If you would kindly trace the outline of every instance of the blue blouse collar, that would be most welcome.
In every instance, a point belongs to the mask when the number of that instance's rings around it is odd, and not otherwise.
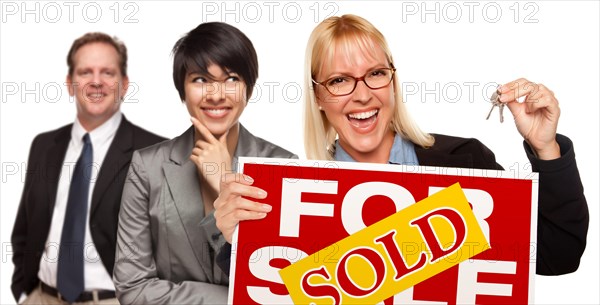
[[[393,164],[414,165],[418,165],[418,161],[417,157],[413,143],[401,137],[396,133],[394,139],[389,158],[388,163]],[[342,147],[338,141],[336,141],[335,146],[334,161],[356,162]]]

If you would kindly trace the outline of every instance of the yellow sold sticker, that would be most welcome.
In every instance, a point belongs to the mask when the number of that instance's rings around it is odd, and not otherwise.
[[[459,184],[457,183],[446,189],[432,195],[378,222],[281,270],[280,274],[295,304],[375,304],[460,263],[490,248],[488,242],[479,225]]]

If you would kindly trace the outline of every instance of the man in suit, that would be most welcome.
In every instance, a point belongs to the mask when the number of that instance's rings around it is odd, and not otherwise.
[[[29,156],[26,180],[11,239],[14,251],[13,262],[15,267],[11,287],[16,300],[24,304],[53,304],[89,302],[100,303],[118,303],[115,297],[112,275],[114,261],[118,215],[123,187],[133,151],[159,142],[165,139],[130,123],[120,112],[120,105],[128,88],[127,63],[127,50],[122,42],[103,33],[88,33],[74,41],[67,57],[68,68],[67,83],[70,96],[75,96],[77,111],[75,122],[55,130],[40,134],[33,140]]]

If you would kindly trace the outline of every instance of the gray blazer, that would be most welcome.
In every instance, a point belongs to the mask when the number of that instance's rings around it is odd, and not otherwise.
[[[228,289],[228,278],[215,263],[216,254],[225,241],[221,233],[216,227],[213,213],[205,216],[196,165],[189,159],[194,143],[194,130],[193,126],[180,136],[168,141],[134,152],[123,192],[119,220],[115,266],[113,278],[118,298],[121,304],[226,304]],[[237,156],[293,158],[297,156],[269,142],[254,136],[240,124],[239,139],[232,163],[237,165]]]

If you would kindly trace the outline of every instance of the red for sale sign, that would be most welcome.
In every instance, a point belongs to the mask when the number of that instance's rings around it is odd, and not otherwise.
[[[240,158],[240,171],[254,179],[254,185],[269,193],[261,202],[271,205],[273,210],[262,220],[241,222],[234,236],[230,277],[229,304],[293,304],[293,300],[309,300],[316,304],[342,304],[346,294],[369,292],[369,302],[383,304],[533,304],[533,280],[535,272],[537,211],[537,174],[530,173],[525,177],[515,177],[513,173],[502,171],[336,162],[254,158]],[[430,258],[432,264],[441,261],[448,264],[443,271],[423,277],[416,284],[380,301],[374,301],[376,288],[385,286],[395,278],[377,270],[414,271]],[[358,238],[353,238],[381,226],[387,220],[383,232],[394,232],[377,238],[371,246],[355,244]],[[284,282],[280,273],[284,268],[302,276],[303,266],[324,266],[320,269],[306,270],[303,283]],[[462,198],[467,208],[467,213],[458,206],[450,206],[451,201]],[[470,231],[483,233],[482,238],[466,239]],[[291,298],[287,285],[300,287]],[[345,285],[338,289],[336,275],[343,277]],[[408,217],[409,213],[417,213],[415,218]],[[408,230],[421,233],[415,234],[411,237]],[[386,269],[382,262],[394,267]],[[468,223],[471,216],[476,225]],[[309,299],[318,294],[320,298]],[[413,220],[405,223],[401,219]]]

